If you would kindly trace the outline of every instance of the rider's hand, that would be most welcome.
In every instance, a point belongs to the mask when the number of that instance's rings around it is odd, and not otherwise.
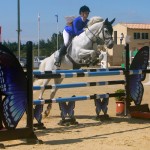
[[[88,28],[83,28],[84,31],[88,30],[86,29]]]

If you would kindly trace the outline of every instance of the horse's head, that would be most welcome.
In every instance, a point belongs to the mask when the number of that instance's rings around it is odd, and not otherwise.
[[[88,31],[90,32],[86,32],[86,34],[88,37],[92,42],[97,42],[95,41],[99,42],[100,45],[104,45],[108,48],[112,48],[114,44],[112,36],[113,30],[112,25],[115,20],[114,18],[112,21],[108,21],[108,17],[106,20],[104,20],[100,17],[99,16],[95,16],[91,18],[88,23]]]
[[[108,18],[104,21],[103,22],[103,26],[99,29],[98,34],[98,38],[100,38],[101,42],[101,44],[106,45],[109,49],[113,47],[114,44],[112,36],[113,32],[112,24],[114,23],[115,19],[115,18],[111,21],[109,23]]]

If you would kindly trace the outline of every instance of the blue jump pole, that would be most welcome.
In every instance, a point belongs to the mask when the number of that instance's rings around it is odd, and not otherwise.
[[[110,93],[105,94],[97,94],[85,96],[75,96],[71,97],[57,98],[52,99],[38,100],[40,99],[36,100],[33,100],[33,104],[36,105],[42,105],[40,104],[44,105],[42,104],[57,103],[63,102],[78,101],[88,100],[95,99],[106,98],[120,96],[125,96],[125,93]]]
[[[79,73],[73,72],[75,73],[71,72],[73,73],[59,73],[47,74],[49,73],[43,74],[37,74],[33,76],[36,78],[41,79],[45,79],[60,78],[70,78],[83,77],[87,77],[102,76],[107,76],[122,75],[132,75],[146,73],[150,73],[150,70],[131,70],[125,69],[127,70],[121,70],[111,71],[107,71],[91,72],[84,72]]]
[[[68,78],[83,77],[88,77],[99,76],[103,76],[118,75],[122,75],[125,73],[121,70],[117,70],[119,71],[106,71],[92,72],[75,73],[62,73],[52,74],[48,74],[34,75],[35,78],[41,79],[45,79],[58,78]]]
[[[49,89],[56,89],[71,88],[84,87],[97,86],[112,85],[121,84],[125,84],[125,81],[123,80],[120,80],[116,81],[106,81],[92,82],[82,82],[78,83],[64,84],[56,84],[48,85],[44,87],[45,86],[33,86],[33,90],[41,90],[42,88]]]
[[[107,71],[112,71],[121,70],[125,70],[122,68],[112,68],[108,69],[78,69],[64,70],[56,70],[46,71],[42,72],[38,70],[34,70],[33,73],[34,75],[49,74],[65,73],[79,73],[88,72],[92,72]]]

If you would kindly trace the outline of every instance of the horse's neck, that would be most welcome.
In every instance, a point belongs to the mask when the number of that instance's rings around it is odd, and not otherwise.
[[[92,42],[86,35],[84,31],[83,33],[82,33],[78,36],[75,37],[72,41],[72,42],[71,46],[70,46],[68,51],[70,55],[73,55],[74,57],[78,56],[78,54],[81,48],[82,49],[91,49],[92,47]]]
[[[101,22],[97,23],[95,23],[95,24],[89,27],[88,28],[85,32],[88,37],[92,40],[94,41],[95,39],[98,35],[103,26],[103,23]]]

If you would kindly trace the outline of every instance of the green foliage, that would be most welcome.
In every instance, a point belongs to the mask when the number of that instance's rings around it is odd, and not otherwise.
[[[45,40],[41,39],[40,42],[40,56],[44,56],[48,57],[49,56],[56,51],[57,47],[57,35],[55,32],[50,39]],[[9,48],[17,57],[18,55],[18,43],[16,42],[11,42],[7,41],[9,42],[4,41],[2,44]],[[23,44],[21,43],[20,51],[21,57],[26,57],[26,44]],[[33,43],[33,52],[34,56],[37,56],[38,54],[38,43]],[[59,32],[58,37],[59,49],[60,47],[63,43],[63,36],[61,32]]]
[[[8,41],[9,42],[4,41],[2,44],[7,47],[15,54],[17,53],[17,48],[18,50],[17,46],[18,47],[17,43],[15,42],[12,43]]]
[[[115,99],[117,101],[124,101],[125,97],[126,96],[116,96]],[[116,93],[125,93],[125,90],[123,89],[119,89],[114,92]]]

